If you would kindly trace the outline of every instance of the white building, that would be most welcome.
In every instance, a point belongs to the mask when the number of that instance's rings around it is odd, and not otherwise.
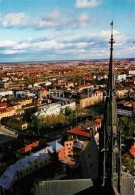
[[[50,163],[50,156],[48,152],[49,151],[53,152],[53,150],[51,146],[50,146],[35,153],[29,156],[27,156],[23,159],[18,160],[15,164],[9,166],[0,178],[0,187],[2,187],[3,191],[10,190],[15,181],[22,178],[31,173]]]
[[[34,84],[34,87],[40,87],[38,86],[43,85],[48,86],[52,84],[52,82],[46,81],[44,82],[38,82]]]
[[[120,75],[116,75],[115,77],[116,81],[121,81],[126,80],[126,74],[122,74]]]
[[[10,89],[0,89],[0,96],[5,96],[10,95],[8,96],[12,95],[10,96],[14,95],[13,91]]]
[[[68,107],[73,110],[76,110],[76,103],[74,102],[66,101],[68,102],[61,101],[59,102],[50,104],[43,106],[38,107],[38,110],[35,114],[35,116],[39,117],[40,116],[45,116],[54,115],[52,114],[57,115],[61,112],[63,112],[64,114],[66,107]]]
[[[135,75],[135,70],[130,70],[129,73],[129,75]]]
[[[97,79],[100,80],[104,79],[108,79],[108,75],[104,74],[106,75],[97,75]]]
[[[132,101],[130,102],[123,100],[119,102],[117,108],[118,106],[118,115],[130,117],[133,117],[135,112],[135,103]]]

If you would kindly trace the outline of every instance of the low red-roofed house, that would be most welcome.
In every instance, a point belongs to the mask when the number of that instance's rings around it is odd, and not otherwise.
[[[16,111],[14,107],[8,107],[6,108],[1,108],[0,111],[0,119],[5,118],[3,117],[8,117],[12,116],[16,114]]]
[[[89,130],[77,127],[75,127],[72,129],[67,131],[67,133],[72,134],[75,138],[88,139],[90,138],[90,135]]]
[[[130,80],[131,83],[135,84],[135,79],[131,79],[133,80]]]
[[[97,119],[94,121],[96,125],[97,129],[101,128],[101,119],[97,118],[99,119]]]
[[[88,84],[84,85],[80,85],[78,86],[79,90],[88,89],[93,88],[95,86],[92,84]]]
[[[6,102],[4,103],[0,103],[0,110],[2,108],[6,108],[8,105],[8,103]]]
[[[45,97],[50,94],[50,92],[43,88],[41,88],[39,92],[40,92],[40,97]]]

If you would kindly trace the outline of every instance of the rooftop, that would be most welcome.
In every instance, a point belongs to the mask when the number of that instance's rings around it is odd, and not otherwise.
[[[79,135],[85,137],[90,138],[90,133],[85,129],[77,127],[76,127],[72,129],[67,131],[67,133],[69,133]]]
[[[131,155],[135,158],[135,142],[134,142],[130,150]]]
[[[54,141],[46,143],[50,146],[52,146],[53,150],[56,151],[57,151],[64,148],[60,143],[59,144],[57,140]]]
[[[18,160],[16,163],[8,167],[1,177],[0,178],[0,187],[1,185],[4,189],[8,189],[7,190],[11,188],[12,184],[13,184],[15,179],[16,179],[17,173],[18,172],[28,168],[31,167],[31,163],[36,160],[39,159],[41,161],[49,158],[48,150],[46,149],[47,148],[43,149],[35,153],[30,155],[31,156],[27,156],[23,159]]]

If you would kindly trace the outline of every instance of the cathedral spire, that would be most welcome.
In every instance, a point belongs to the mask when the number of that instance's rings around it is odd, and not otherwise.
[[[104,176],[103,178],[104,182],[104,186],[113,187],[114,187],[117,189],[119,189],[119,169],[120,155],[119,146],[120,142],[119,139],[118,126],[117,107],[116,97],[115,80],[114,70],[113,53],[113,46],[114,42],[113,37],[113,20],[111,23],[111,38],[109,43],[111,44],[110,51],[109,73],[108,76],[107,94],[106,101],[106,106],[104,120]]]
[[[114,71],[113,55],[113,44],[115,43],[113,39],[113,20],[111,23],[111,38],[109,43],[111,44],[110,51],[110,57],[109,72],[108,85],[108,89],[113,90],[115,88],[115,84]]]

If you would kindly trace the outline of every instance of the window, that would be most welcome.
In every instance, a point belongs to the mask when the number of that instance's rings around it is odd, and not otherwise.
[[[90,163],[90,167],[92,167],[92,163]]]

